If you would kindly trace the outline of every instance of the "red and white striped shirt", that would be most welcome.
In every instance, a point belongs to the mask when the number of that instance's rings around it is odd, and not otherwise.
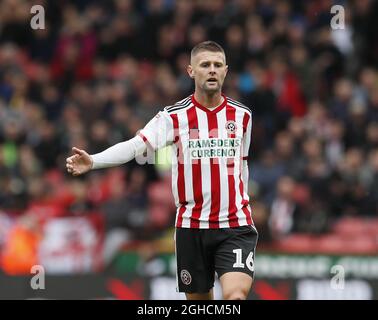
[[[248,168],[247,159],[250,142],[252,117],[251,112],[245,105],[225,96],[222,104],[214,109],[209,109],[201,105],[195,100],[193,94],[158,113],[139,133],[148,146],[156,150],[172,143],[173,148],[172,157],[172,190],[177,208],[176,221],[176,227],[212,229],[234,227],[253,224],[247,189],[248,183]]]

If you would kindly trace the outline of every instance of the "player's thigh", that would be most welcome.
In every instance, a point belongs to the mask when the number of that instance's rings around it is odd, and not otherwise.
[[[220,278],[220,283],[221,285],[223,298],[227,300],[243,300],[247,299],[249,293],[252,287],[253,279],[249,274],[241,272],[225,272]]]
[[[254,226],[241,226],[243,227],[225,229],[222,236],[224,237],[223,241],[218,245],[215,256],[215,269],[220,279],[223,275],[230,272],[243,273],[247,275],[253,280],[254,274],[254,262],[256,245],[257,245],[258,234]]]
[[[185,293],[187,301],[188,300],[213,300],[213,290],[212,288],[209,292],[205,293]]]

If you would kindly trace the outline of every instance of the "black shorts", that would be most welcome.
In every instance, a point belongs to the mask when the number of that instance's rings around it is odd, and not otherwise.
[[[210,229],[199,229],[177,228],[175,236],[177,267],[177,280],[179,292],[194,293],[204,293],[209,291],[214,285],[214,281],[215,271],[220,278],[225,272],[242,272],[254,277],[254,260],[258,234],[254,226],[249,225],[234,228]]]

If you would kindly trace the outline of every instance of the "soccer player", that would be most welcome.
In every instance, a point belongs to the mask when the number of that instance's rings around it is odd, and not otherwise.
[[[254,274],[254,258],[258,235],[252,220],[247,190],[248,182],[248,172],[247,159],[250,142],[252,117],[250,109],[238,102],[222,94],[222,87],[228,68],[224,51],[220,45],[212,41],[205,41],[192,48],[190,64],[187,68],[188,73],[195,83],[195,92],[188,97],[162,110],[132,139],[117,144],[99,153],[93,155],[74,147],[73,155],[66,159],[67,170],[75,176],[82,174],[92,169],[99,169],[123,164],[151,149],[155,150],[172,144],[172,190],[177,208],[175,238],[177,266],[177,288],[179,292],[185,292],[187,299],[213,299],[213,291],[215,272],[219,278],[224,299],[246,299],[251,288]]]

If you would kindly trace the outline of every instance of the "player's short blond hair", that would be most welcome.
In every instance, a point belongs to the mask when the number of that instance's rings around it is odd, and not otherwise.
[[[191,60],[198,52],[202,51],[219,52],[220,52],[224,54],[225,56],[225,52],[223,48],[219,44],[214,41],[205,41],[196,45],[191,51]]]

